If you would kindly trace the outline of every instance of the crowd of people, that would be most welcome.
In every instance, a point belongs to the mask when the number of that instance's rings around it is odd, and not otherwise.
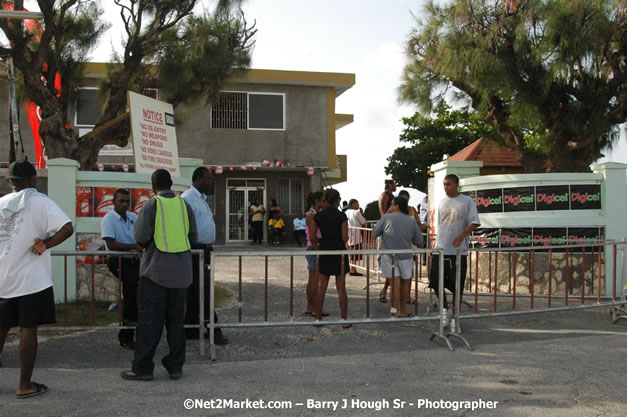
[[[204,298],[209,301],[211,294],[208,270],[216,236],[216,227],[207,197],[213,182],[211,171],[201,166],[193,173],[192,186],[179,197],[171,189],[173,183],[168,170],[158,169],[151,176],[154,197],[145,204],[139,216],[129,211],[130,195],[127,189],[116,189],[113,199],[113,210],[103,218],[101,233],[107,250],[129,253],[119,257],[111,257],[108,268],[122,283],[124,301],[123,321],[130,328],[119,330],[118,339],[120,346],[134,350],[131,368],[120,373],[125,380],[146,381],[153,379],[154,356],[165,326],[169,353],[160,360],[172,380],[181,378],[186,352],[186,340],[205,336],[198,331],[200,308],[199,296],[200,270],[204,270]],[[0,198],[0,354],[10,328],[19,327],[21,372],[16,397],[27,398],[47,392],[47,386],[31,380],[37,351],[37,327],[56,322],[52,278],[50,249],[66,240],[74,232],[72,221],[50,198],[36,191],[36,171],[30,162],[20,161],[10,165],[9,176],[14,192]],[[306,252],[317,250],[329,251],[358,250],[363,248],[362,229],[367,223],[358,201],[352,198],[342,210],[340,193],[333,188],[308,194],[306,215],[300,213],[294,220],[294,238],[306,242]],[[454,175],[447,175],[443,184],[447,197],[438,203],[437,246],[444,249],[444,286],[455,295],[455,266],[457,248],[468,248],[468,236],[480,223],[475,204],[471,198],[458,193],[459,179]],[[385,188],[378,201],[381,217],[372,231],[373,237],[381,237],[383,250],[401,250],[424,246],[422,232],[426,227],[426,204],[423,200],[417,208],[409,206],[409,193],[402,191],[395,196],[396,184],[386,179]],[[360,275],[355,266],[360,256],[306,254],[308,273],[306,314],[315,317],[317,326],[328,313],[324,311],[325,294],[331,277],[335,278],[341,319],[347,320],[348,306],[345,275]],[[392,287],[391,317],[411,317],[405,306],[409,301],[414,258],[411,253],[380,256],[380,267],[386,282],[378,298],[386,303],[388,285]],[[286,236],[283,208],[273,199],[267,213],[259,198],[250,207],[253,244],[261,244],[265,215],[271,241],[280,243]],[[438,289],[438,258],[431,263],[430,288]],[[221,345],[229,343],[218,327],[213,335],[215,343]],[[204,318],[212,314],[217,324],[219,316],[204,302]],[[450,320],[447,299],[443,298],[444,315],[447,325]],[[204,251],[204,264],[192,253],[192,249]],[[461,256],[462,288],[467,256]]]
[[[454,322],[455,288],[456,254],[458,248],[467,249],[469,236],[480,224],[476,206],[471,198],[459,192],[459,178],[452,173],[445,177],[443,185],[446,196],[437,205],[436,243],[432,246],[444,249],[444,287],[453,294],[453,307],[450,311],[446,293],[442,301],[445,326],[450,326],[453,331],[461,332],[461,328]],[[337,190],[329,189],[324,192],[311,193],[308,198],[306,220],[307,250],[363,250],[363,231],[368,223],[357,199],[351,199],[340,210],[340,196]],[[426,194],[415,209],[409,204],[410,196],[406,190],[401,190],[395,197],[396,185],[393,180],[385,180],[385,187],[378,200],[380,218],[372,230],[372,238],[381,238],[382,250],[410,250],[415,247],[426,247],[423,232],[427,230],[428,212],[428,202]],[[349,262],[348,256],[337,256],[323,255],[318,257],[308,254],[307,259],[309,274],[307,289],[307,308],[305,312],[320,320],[328,314],[323,310],[324,300],[330,277],[335,276],[341,318],[346,320],[348,304],[345,278],[346,274],[360,276],[356,266],[362,255],[352,254]],[[377,261],[385,281],[378,300],[386,304],[388,288],[392,287],[390,317],[410,317],[414,314],[406,310],[407,303],[416,302],[410,297],[415,257],[412,253],[382,254]],[[434,254],[429,272],[429,285],[438,295],[439,279],[439,256]],[[461,261],[462,289],[466,271],[467,253],[462,252]],[[344,328],[349,328],[351,324],[345,324]]]

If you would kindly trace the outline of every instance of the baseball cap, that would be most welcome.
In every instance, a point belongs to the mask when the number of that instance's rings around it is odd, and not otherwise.
[[[36,169],[34,167],[32,163],[26,160],[21,160],[23,161],[18,161],[14,162],[9,166],[9,170],[7,178],[10,179],[25,178],[29,178],[37,175]]]

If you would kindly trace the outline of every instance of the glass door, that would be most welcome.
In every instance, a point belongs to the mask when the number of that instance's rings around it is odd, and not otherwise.
[[[249,209],[256,198],[260,198],[261,202],[265,205],[265,180],[253,180],[227,179],[227,242],[245,242],[249,240],[252,235],[251,226],[251,220],[249,214]]]

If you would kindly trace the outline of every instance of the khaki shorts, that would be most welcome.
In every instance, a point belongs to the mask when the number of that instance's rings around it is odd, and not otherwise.
[[[404,260],[395,259],[394,264],[394,271],[392,271],[392,255],[381,255],[381,268],[382,274],[384,278],[400,277],[402,279],[411,279],[413,274],[413,259],[402,259]]]

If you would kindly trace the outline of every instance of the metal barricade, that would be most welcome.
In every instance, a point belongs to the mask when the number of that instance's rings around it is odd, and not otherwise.
[[[319,324],[311,320],[294,320],[294,256],[301,257],[306,255],[302,250],[296,251],[274,251],[220,251],[211,253],[211,265],[216,265],[216,258],[225,257],[238,257],[238,275],[238,310],[237,314],[238,322],[226,322],[214,323],[213,314],[209,318],[208,326],[210,351],[212,360],[216,359],[215,347],[213,334],[216,327],[225,328],[308,326]],[[365,276],[366,284],[365,289],[366,293],[365,318],[355,318],[343,320],[324,320],[323,325],[363,324],[410,321],[439,320],[438,316],[418,316],[418,299],[414,305],[415,316],[399,318],[372,318],[370,314],[370,280],[372,268],[370,261],[371,257],[375,259],[380,255],[387,255],[410,254],[414,256],[422,254],[441,253],[439,249],[428,249],[396,250],[328,250],[306,251],[307,255],[316,256],[316,274],[319,274],[319,257],[327,255],[342,256],[342,270],[344,270],[344,255],[363,255],[366,260]],[[262,257],[264,266],[263,271],[264,291],[263,321],[243,321],[242,316],[243,288],[244,282],[242,270],[242,259],[246,257]],[[289,319],[281,321],[268,321],[269,278],[268,273],[269,257],[290,257],[289,300]],[[214,294],[216,268],[211,268],[210,277],[211,293]],[[443,338],[447,343],[442,324],[440,324],[440,330],[436,335]],[[210,310],[214,308],[214,296],[210,301]],[[443,279],[443,270],[440,269],[440,283]],[[413,280],[417,281],[418,275],[414,273]],[[415,292],[417,297],[417,282]],[[392,270],[394,271],[394,260]],[[417,267],[416,262],[413,267]]]
[[[46,329],[55,330],[83,330],[106,329],[128,329],[135,328],[135,326],[124,326],[122,318],[123,304],[122,289],[121,285],[123,273],[122,264],[122,257],[130,257],[141,256],[139,252],[119,251],[89,251],[75,250],[71,251],[53,250],[51,256],[64,256],[64,313],[63,326],[45,326]],[[91,292],[90,296],[91,306],[90,321],[91,325],[87,326],[67,326],[68,321],[67,317],[68,311],[68,278],[67,257],[80,257],[82,256],[100,257],[103,266],[106,257],[118,257],[118,268],[121,275],[118,280],[117,288],[118,318],[118,325],[114,326],[110,325],[102,326],[95,325],[95,268],[96,264],[91,263]],[[196,249],[191,251],[191,254],[199,256],[199,294],[200,306],[204,306],[204,274],[205,270],[204,265],[204,250]],[[198,325],[185,325],[186,328],[191,328],[198,327],[200,335],[200,352],[201,356],[206,355],[206,346],[202,337],[206,328],[204,325],[204,309],[200,308]]]
[[[451,329],[445,337],[453,336],[461,339],[470,349],[470,343],[460,335],[460,319],[468,319],[541,313],[572,310],[609,307],[615,323],[622,318],[627,318],[624,308],[618,308],[627,304],[627,298],[625,293],[627,242],[604,241],[577,245],[563,245],[486,249],[472,248],[465,250],[458,249],[456,256],[456,286],[454,319],[456,324],[456,329]],[[469,314],[459,314],[464,289],[460,287],[461,275],[461,258],[463,252],[468,252],[468,285],[465,289],[472,289],[474,283],[474,301],[473,312]],[[512,261],[508,266],[509,276],[508,291],[499,292],[499,255],[507,254]],[[546,285],[546,294],[537,294],[537,259],[539,255],[547,257],[547,271],[541,271],[548,275]],[[611,295],[602,295],[602,277],[604,254],[611,253]],[[521,286],[518,274],[518,261],[521,256],[527,257],[528,272],[528,294],[520,294],[517,289]],[[479,266],[481,253],[488,253],[488,267],[487,282],[488,292],[479,292]],[[575,254],[579,256],[581,285],[581,292],[575,295],[572,287],[573,258]],[[559,283],[553,273],[556,251],[563,258],[564,266],[563,280]],[[479,312],[479,297],[492,297],[491,312]],[[620,279],[617,273],[617,260],[619,251],[622,265]],[[556,286],[564,285],[563,294],[556,294],[554,287],[554,281]],[[586,288],[586,275],[589,271],[592,285]],[[504,299],[511,299],[511,309],[507,309],[508,303],[498,303]],[[528,308],[521,308],[522,299],[528,299]],[[546,301],[546,306],[537,307],[538,299]],[[592,260],[588,265],[585,261],[587,254]],[[474,282],[473,279],[473,253],[475,254],[474,265]],[[622,295],[617,293],[617,288],[623,289]],[[557,306],[558,301],[564,305]]]

